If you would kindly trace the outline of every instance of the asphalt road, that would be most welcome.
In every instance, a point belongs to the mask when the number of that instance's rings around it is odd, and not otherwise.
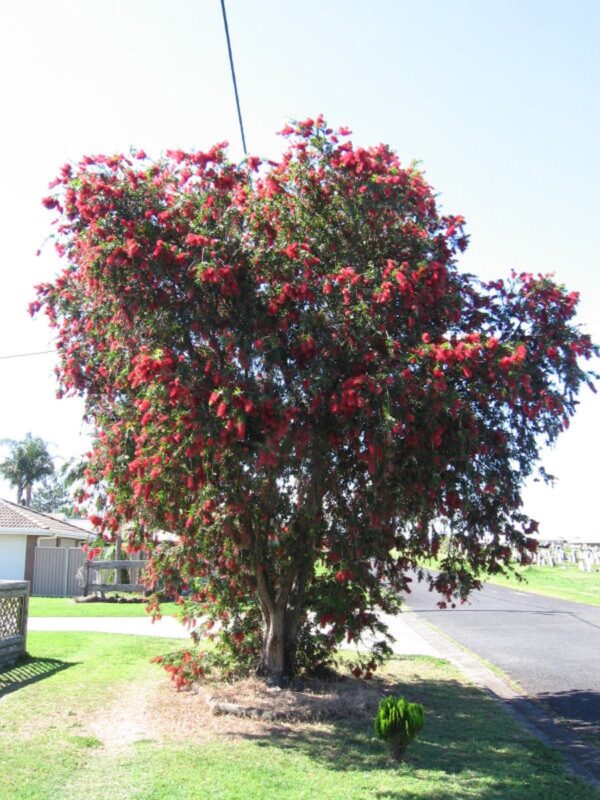
[[[580,731],[600,735],[600,606],[592,606],[549,598],[486,584],[482,591],[475,593],[467,604],[453,609],[440,610],[436,605],[440,597],[428,591],[426,585],[413,583],[413,592],[405,598],[411,610],[478,655],[499,667],[522,686],[529,695],[544,702],[553,715],[569,720]]]

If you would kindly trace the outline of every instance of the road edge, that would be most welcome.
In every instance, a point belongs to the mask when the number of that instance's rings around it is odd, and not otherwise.
[[[400,613],[404,621],[439,653],[440,657],[449,661],[473,684],[497,702],[530,733],[535,736],[548,746],[559,751],[565,760],[567,766],[575,775],[586,780],[600,792],[600,755],[598,749],[586,744],[574,734],[558,724],[545,712],[543,708],[521,689],[511,685],[497,673],[484,664],[476,654],[443,633],[428,621],[422,619],[408,606]]]

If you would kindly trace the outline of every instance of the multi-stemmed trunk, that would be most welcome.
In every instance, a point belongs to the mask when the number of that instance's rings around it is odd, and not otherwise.
[[[306,585],[312,561],[306,557],[289,580],[290,590],[276,593],[275,600],[269,591],[266,579],[261,575],[258,582],[258,596],[263,617],[264,631],[263,645],[257,670],[257,674],[265,678],[269,683],[280,686],[289,684],[296,672],[296,661],[299,629],[304,606]]]
[[[294,548],[286,568],[270,580],[264,567],[266,559],[259,543],[255,538],[256,555],[257,595],[263,619],[264,633],[262,651],[256,672],[274,685],[287,685],[295,675],[299,631],[305,607],[306,590],[313,570],[321,537],[320,524],[325,486],[325,467],[316,449],[310,469],[306,471],[306,481],[304,486],[298,486],[298,497],[304,496],[305,503],[297,518],[293,531],[295,537]]]
[[[280,607],[269,610],[264,621],[264,634],[263,645],[259,663],[257,670],[258,674],[277,684],[287,683],[292,677],[290,666],[290,656],[296,656],[286,651],[285,608]]]
[[[287,685],[295,675],[298,637],[299,620],[301,609],[281,607],[272,608],[264,622],[265,629],[262,650],[258,667],[256,672],[274,685]]]

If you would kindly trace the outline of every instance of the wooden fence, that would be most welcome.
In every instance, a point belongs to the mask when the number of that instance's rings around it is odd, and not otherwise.
[[[81,595],[85,596],[94,592],[145,592],[149,589],[140,583],[139,574],[147,563],[147,559],[88,560],[85,552],[79,547],[36,547],[32,595],[48,597],[72,597]],[[126,580],[122,580],[123,573],[127,573]]]
[[[90,592],[137,592],[142,593],[148,591],[148,587],[138,582],[140,571],[148,564],[148,559],[104,560],[85,561],[85,576],[82,595],[86,596]],[[121,582],[123,572],[127,573],[128,582]]]
[[[5,669],[13,664],[26,653],[26,642],[28,609],[29,583],[25,581],[6,581],[0,580],[0,670]]]

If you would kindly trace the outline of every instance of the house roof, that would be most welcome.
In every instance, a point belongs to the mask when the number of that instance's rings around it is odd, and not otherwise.
[[[9,501],[0,499],[0,533],[16,533],[21,532],[25,533],[52,536],[57,535],[66,536],[70,538],[87,538],[89,534],[83,529],[64,520],[60,520],[48,514],[41,513]]]

